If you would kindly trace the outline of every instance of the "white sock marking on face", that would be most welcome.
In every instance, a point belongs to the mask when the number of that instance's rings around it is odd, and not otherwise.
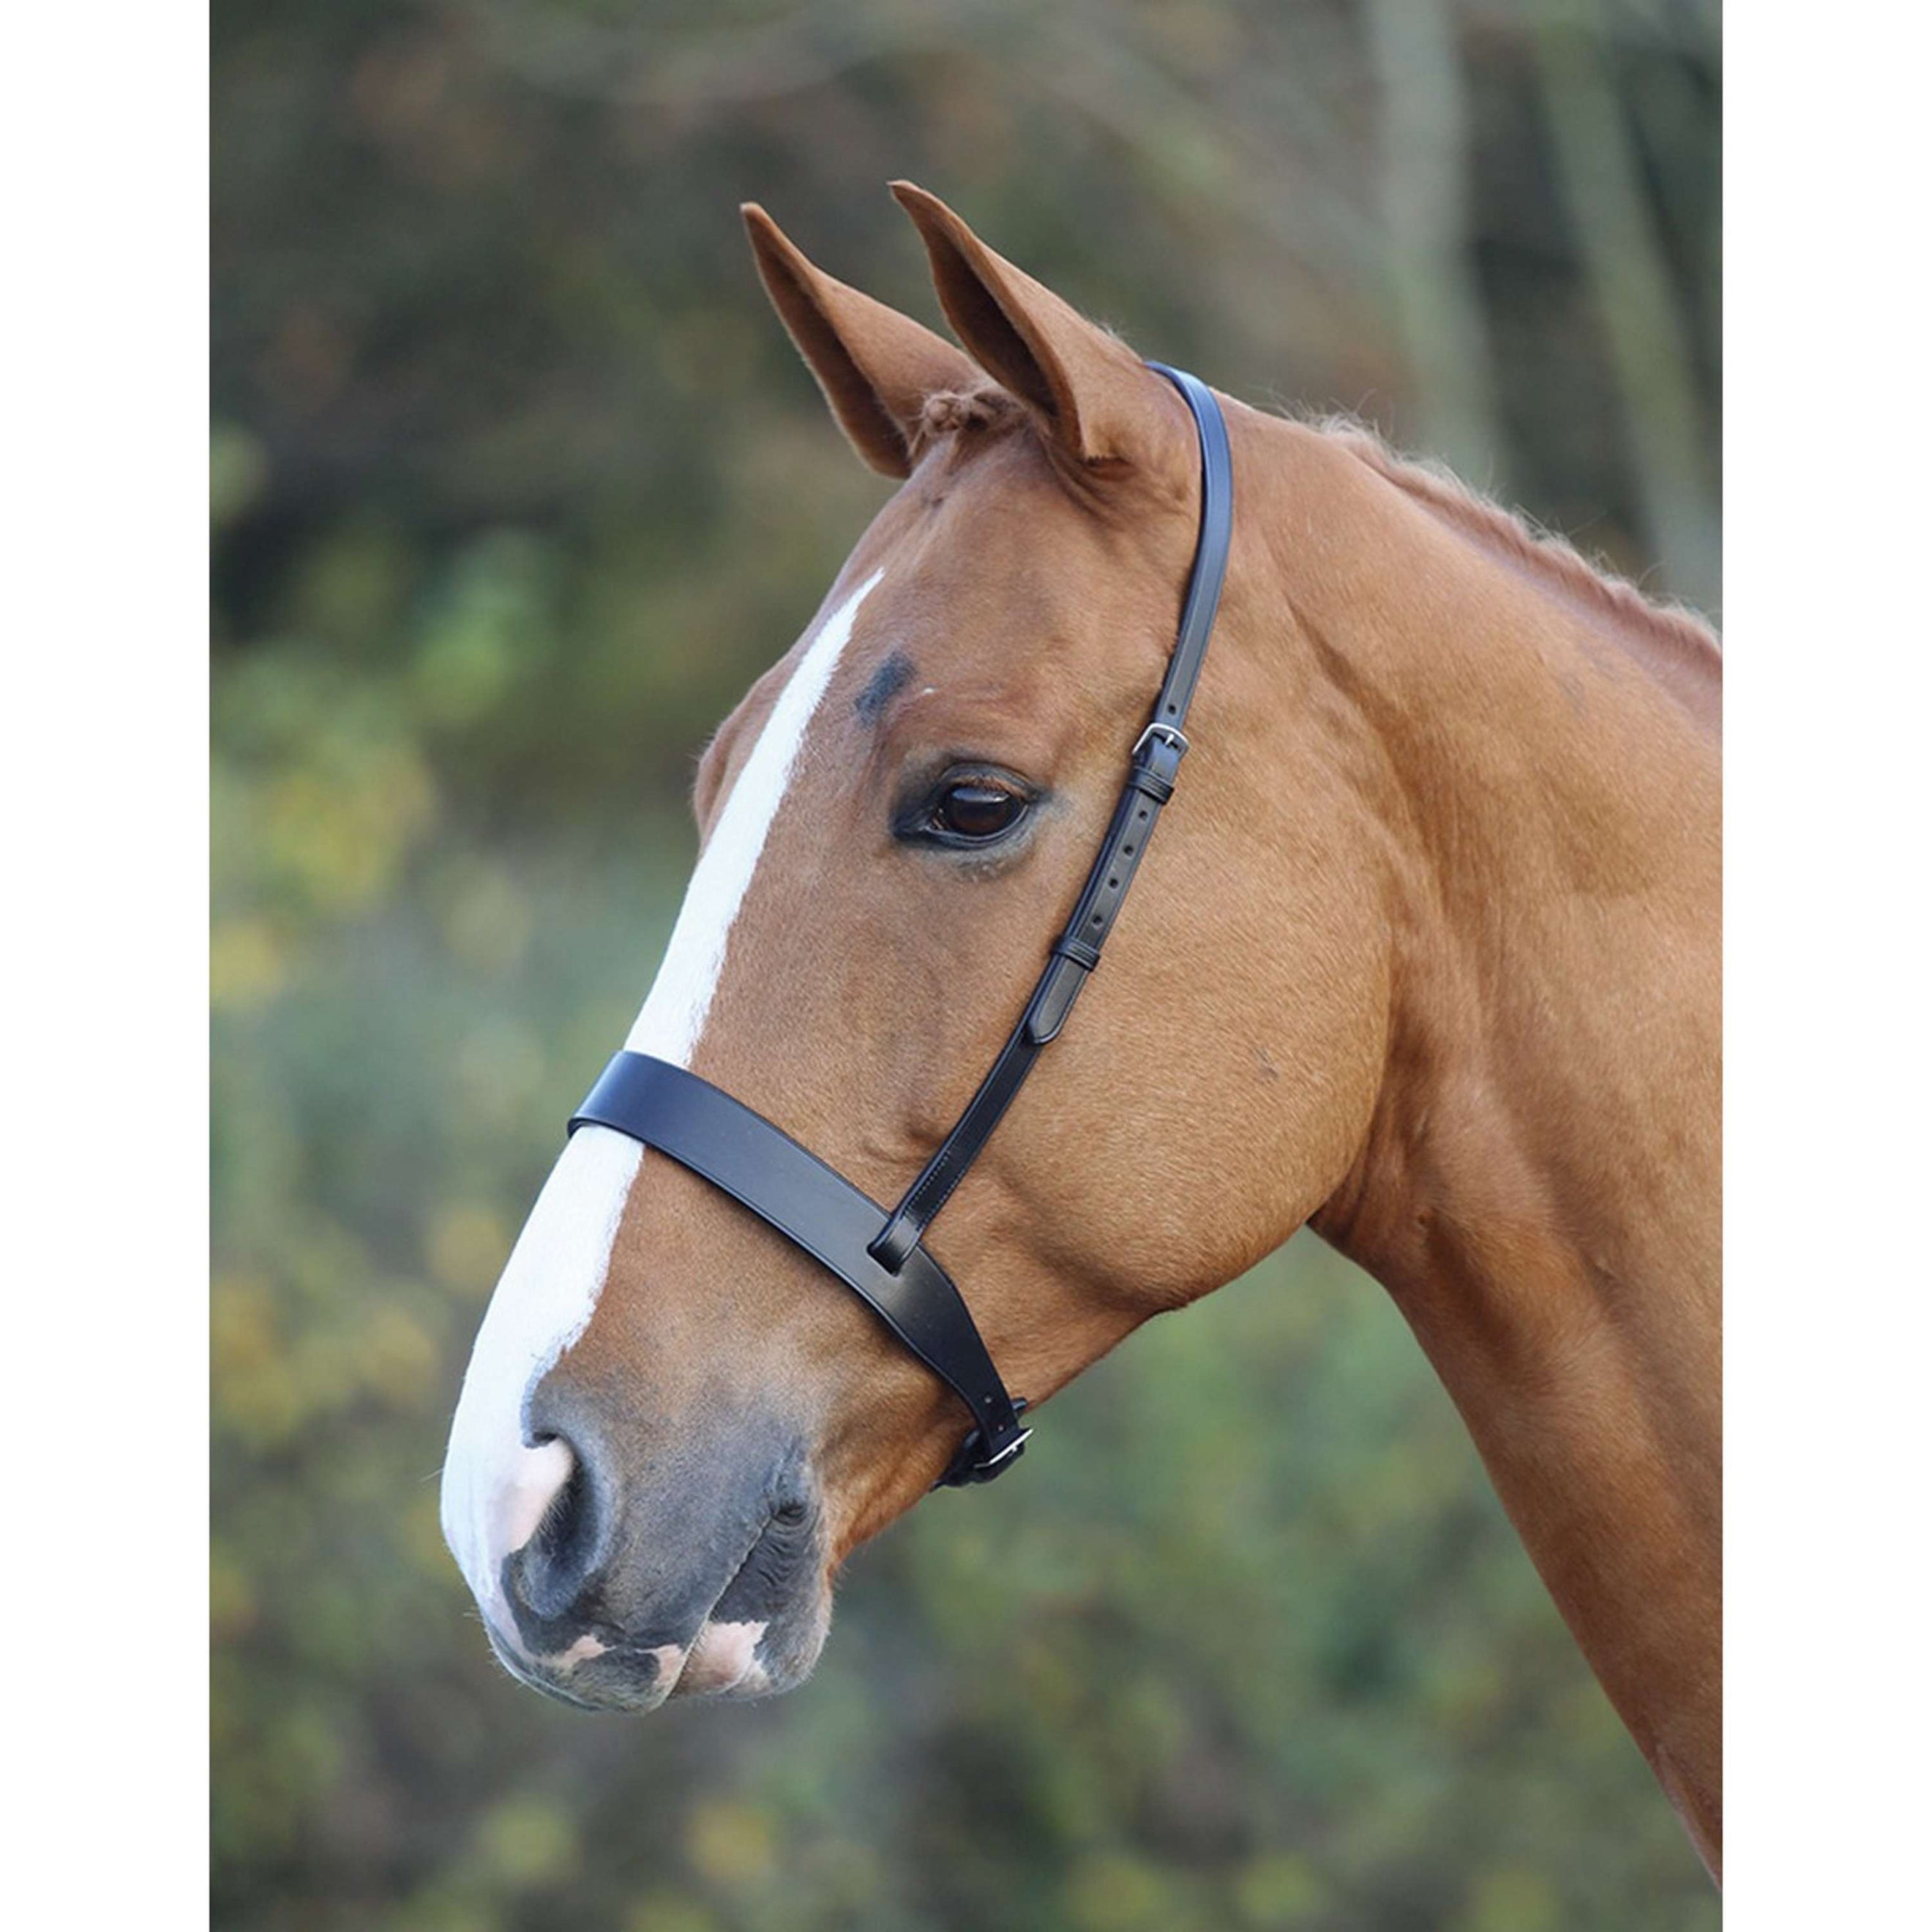
[[[486,1611],[498,1594],[497,1570],[532,1532],[550,1496],[570,1473],[568,1454],[554,1444],[532,1448],[524,1442],[524,1407],[529,1391],[586,1328],[603,1287],[619,1224],[644,1150],[627,1136],[592,1125],[572,1136],[545,1184],[491,1299],[472,1351],[453,1424],[441,1494],[444,1536]],[[708,1016],[730,938],[809,728],[864,601],[884,574],[875,571],[823,621],[778,698],[716,822],[689,885],[656,980],[625,1045],[687,1066]]]

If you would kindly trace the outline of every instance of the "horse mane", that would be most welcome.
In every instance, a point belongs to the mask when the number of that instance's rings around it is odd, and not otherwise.
[[[1674,670],[1691,670],[1720,681],[1723,652],[1717,631],[1702,615],[1683,604],[1654,598],[1636,584],[1587,556],[1564,536],[1540,528],[1526,516],[1479,494],[1440,464],[1403,457],[1374,430],[1351,416],[1330,414],[1309,424],[1446,522],[1551,582],[1576,600],[1629,626],[1637,637],[1656,646]]]
[[[1475,490],[1440,462],[1402,455],[1372,428],[1350,415],[1332,414],[1305,419],[1306,426],[1335,443],[1446,523],[1545,580],[1576,602],[1616,621],[1630,641],[1654,650],[1666,678],[1686,676],[1721,683],[1722,650],[1718,633],[1702,615],[1682,602],[1654,598],[1632,581],[1585,554],[1569,538]],[[914,437],[916,448],[968,431],[998,428],[1025,419],[1024,407],[1004,388],[992,382],[970,390],[936,392],[926,398]]]

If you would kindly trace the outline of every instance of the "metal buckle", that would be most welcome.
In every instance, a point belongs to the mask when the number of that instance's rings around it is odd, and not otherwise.
[[[1021,1454],[1033,1432],[1030,1428],[1022,1428],[998,1454],[985,1461],[967,1461],[958,1458],[952,1468],[940,1479],[939,1486],[972,1486],[993,1480]]]
[[[1034,1432],[1030,1427],[1022,1427],[998,1454],[983,1462],[971,1460],[975,1446],[984,1442],[984,1431],[976,1425],[961,1445],[951,1465],[934,1484],[934,1488],[970,1486],[990,1481],[1002,1473],[1021,1454]],[[1029,1406],[1024,1398],[1014,1398],[1012,1405],[1016,1417]]]
[[[1130,754],[1130,758],[1137,758],[1150,740],[1158,737],[1166,740],[1172,747],[1178,758],[1185,754],[1189,748],[1190,742],[1186,734],[1178,728],[1160,722],[1154,722],[1148,725],[1137,740]]]

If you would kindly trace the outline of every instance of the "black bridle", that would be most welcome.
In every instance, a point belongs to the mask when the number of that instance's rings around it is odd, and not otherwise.
[[[671,1157],[743,1204],[826,1268],[870,1305],[905,1347],[957,1392],[975,1424],[940,1483],[953,1486],[991,1480],[1018,1458],[1030,1432],[1018,1420],[1026,1403],[1010,1396],[958,1288],[922,1244],[926,1230],[976,1160],[1042,1051],[1059,1034],[1113,926],[1189,745],[1183,727],[1208,648],[1222,590],[1232,536],[1232,466],[1225,419],[1211,392],[1192,376],[1158,363],[1150,364],[1178,388],[1195,421],[1201,454],[1202,498],[1198,538],[1176,642],[1150,721],[1131,750],[1126,783],[1079,898],[1016,1027],[959,1119],[896,1208],[888,1212],[764,1117],[686,1069],[628,1050],[614,1054],[568,1125],[608,1126]]]

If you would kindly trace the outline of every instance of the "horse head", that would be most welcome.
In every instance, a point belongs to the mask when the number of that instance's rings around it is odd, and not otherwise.
[[[960,348],[817,269],[758,208],[745,212],[759,269],[780,316],[858,454],[901,485],[860,541],[805,633],[716,734],[697,777],[700,855],[662,963],[626,1046],[691,1072],[761,1113],[880,1202],[896,1200],[951,1125],[1012,1026],[1100,848],[1172,645],[1200,520],[1201,458],[1183,398],[1122,343],[990,250],[938,200],[900,185]],[[808,1256],[683,1166],[595,1124],[571,1138],[533,1209],[488,1311],[463,1389],[443,1483],[443,1523],[500,1658],[525,1682],[593,1708],[650,1708],[674,1693],[758,1694],[795,1684],[818,1657],[840,1561],[927,1492],[957,1453],[964,1420],[954,1394]],[[1335,1187],[1363,1137],[1384,1042],[1381,916],[1327,832],[1349,777],[1315,752],[1298,767],[1257,758],[1253,721],[1281,707],[1246,638],[1262,626],[1264,530],[1238,518],[1214,653],[1190,728],[1199,748],[1105,961],[1042,1071],[1012,1106],[933,1235],[1008,1386],[1036,1406],[1144,1321],[1224,1283],[1280,1243]],[[1294,862],[1256,872],[1257,844]],[[1246,415],[1233,406],[1238,471]]]

